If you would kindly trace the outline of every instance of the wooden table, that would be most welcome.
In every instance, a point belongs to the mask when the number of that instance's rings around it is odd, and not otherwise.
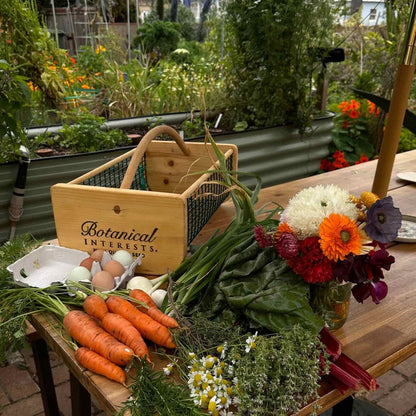
[[[350,308],[350,315],[345,325],[334,333],[342,342],[344,352],[366,369],[374,376],[378,377],[416,353],[416,289],[415,262],[416,244],[394,243],[389,251],[397,259],[390,272],[385,272],[385,280],[389,286],[389,292],[386,298],[377,306],[369,298],[362,305],[352,300]],[[79,416],[89,414],[85,400],[89,400],[88,393],[93,397],[97,405],[109,415],[113,415],[119,408],[120,404],[128,398],[129,390],[118,384],[84,370],[74,361],[73,351],[65,342],[59,332],[54,329],[53,322],[40,315],[34,315],[32,323],[42,337],[63,360],[71,372],[73,400],[73,414]],[[271,200],[284,206],[295,193],[306,187],[321,184],[336,184],[348,190],[351,194],[359,196],[362,191],[371,189],[377,162],[374,161],[267,188],[260,192],[258,207]],[[395,206],[400,208],[403,214],[416,215],[416,185],[396,179],[396,173],[416,170],[416,150],[397,155],[388,194],[393,197]],[[235,212],[231,202],[226,202],[217,211],[195,240],[195,244],[203,242],[217,229],[224,229]],[[320,397],[317,401],[323,411],[334,406],[346,397],[323,383],[320,392]],[[312,403],[301,410],[298,415],[307,415],[312,409]]]

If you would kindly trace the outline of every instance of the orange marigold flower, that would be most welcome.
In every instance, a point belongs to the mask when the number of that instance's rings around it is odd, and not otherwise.
[[[353,99],[350,101],[350,105],[349,105],[351,110],[358,110],[360,107],[360,103]]]
[[[346,101],[344,101],[342,102],[338,105],[338,107],[342,112],[344,112],[348,111],[349,107],[349,103]]]
[[[284,222],[280,222],[278,226],[275,235],[276,240],[281,234],[285,232],[294,234],[293,233],[293,231],[288,224]]]
[[[330,214],[328,218],[327,216],[322,222],[319,229],[320,243],[321,250],[328,259],[333,261],[344,260],[349,253],[358,254],[360,253],[361,245],[361,237],[355,222],[346,216],[338,214]]]
[[[376,106],[374,103],[368,100],[367,99],[368,107],[368,111],[371,115],[372,114],[375,112]]]

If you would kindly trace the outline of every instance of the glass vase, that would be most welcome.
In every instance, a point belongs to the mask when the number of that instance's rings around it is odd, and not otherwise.
[[[351,283],[339,283],[337,280],[324,283],[311,285],[310,290],[310,301],[313,311],[324,319],[325,324],[328,328],[333,330],[341,328],[347,320],[351,295]]]

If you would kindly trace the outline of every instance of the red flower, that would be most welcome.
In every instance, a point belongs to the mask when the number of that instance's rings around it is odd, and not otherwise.
[[[333,271],[334,262],[330,261],[322,252],[319,242],[319,237],[308,237],[299,242],[299,255],[287,261],[291,268],[307,282],[312,283],[324,282],[332,280],[334,278]]]
[[[358,112],[355,110],[351,110],[349,114],[350,118],[354,119],[358,118]]]
[[[355,162],[356,165],[361,163],[368,162],[369,160],[369,159],[365,154],[361,154],[360,158]]]
[[[321,170],[326,171],[331,171],[335,170],[335,168],[332,163],[327,159],[322,159],[321,161],[320,168]]]
[[[346,120],[344,121],[343,122],[343,127],[342,125],[343,129],[348,129],[348,121]]]

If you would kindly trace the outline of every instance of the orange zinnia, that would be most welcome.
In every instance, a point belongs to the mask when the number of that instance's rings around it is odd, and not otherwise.
[[[283,222],[281,222],[278,226],[275,234],[276,240],[282,233],[287,232],[293,234],[293,231],[287,223]]]
[[[349,253],[358,254],[360,253],[361,243],[361,238],[355,222],[344,215],[336,214],[330,214],[328,218],[327,216],[322,222],[319,229],[320,242],[321,250],[328,259],[335,261],[340,260],[344,260]]]

